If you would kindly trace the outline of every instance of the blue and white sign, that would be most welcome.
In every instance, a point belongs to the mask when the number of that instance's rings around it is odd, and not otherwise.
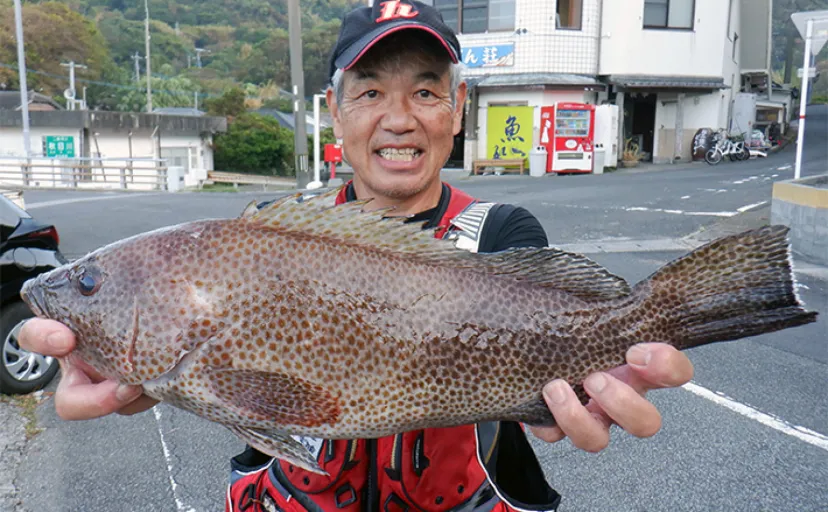
[[[465,47],[462,52],[463,58],[463,63],[470,68],[489,67],[514,66],[514,43],[507,44],[472,46]]]

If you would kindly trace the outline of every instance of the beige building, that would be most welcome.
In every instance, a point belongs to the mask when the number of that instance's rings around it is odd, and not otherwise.
[[[489,158],[495,142],[494,134],[501,111],[492,107],[512,106],[524,122],[518,123],[528,147],[539,144],[540,108],[558,102],[609,103],[619,105],[619,146],[626,138],[638,141],[647,158],[660,163],[690,160],[694,136],[699,128],[730,128],[734,96],[743,90],[757,94],[759,108],[782,109],[779,98],[768,97],[772,0],[473,0],[426,0],[441,11],[444,20],[458,32],[466,67],[465,75],[471,88],[463,133],[456,142],[451,164],[471,169],[473,160]],[[737,131],[749,131],[752,126],[732,127]]]

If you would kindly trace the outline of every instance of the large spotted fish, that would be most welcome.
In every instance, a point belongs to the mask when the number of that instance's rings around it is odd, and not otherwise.
[[[813,322],[817,313],[804,311],[795,293],[785,227],[768,227],[715,241],[666,266],[633,288],[589,259],[552,248],[521,248],[494,254],[474,254],[437,239],[420,225],[389,217],[387,211],[366,212],[364,201],[333,206],[334,192],[312,199],[290,196],[260,209],[251,204],[239,218],[190,222],[138,235],[101,248],[70,264],[27,282],[21,294],[37,315],[65,322],[77,335],[78,345],[73,355],[122,383],[141,384],[146,394],[219,423],[259,450],[314,471],[321,471],[309,453],[293,436],[368,438],[428,427],[440,427],[494,420],[513,420],[542,426],[555,423],[540,394],[544,384],[555,378],[567,379],[586,401],[581,382],[589,373],[623,364],[626,349],[639,342],[660,341],[682,348],[765,333]]]

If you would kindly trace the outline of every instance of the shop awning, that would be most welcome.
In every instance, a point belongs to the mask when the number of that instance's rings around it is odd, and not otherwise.
[[[496,74],[470,77],[466,77],[467,83],[471,86],[470,80],[474,81],[476,86],[481,88],[502,87],[559,87],[588,87],[603,90],[606,86],[595,77],[587,75],[556,73],[520,73],[516,74]]]
[[[766,109],[774,109],[779,110],[784,109],[786,105],[780,102],[766,101],[758,100],[756,103],[757,108]]]
[[[629,75],[631,76],[613,75],[608,76],[608,83],[621,87],[632,89],[665,89],[688,90],[712,90],[729,88],[724,82],[723,78],[711,77],[677,76]]]

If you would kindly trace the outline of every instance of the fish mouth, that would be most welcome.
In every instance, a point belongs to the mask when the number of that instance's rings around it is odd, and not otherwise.
[[[23,301],[27,304],[36,317],[48,317],[45,298],[44,297],[43,286],[40,282],[40,277],[26,280],[21,289],[20,295]]]
[[[55,318],[55,310],[50,307],[48,298],[57,296],[56,290],[70,284],[69,273],[66,268],[59,268],[50,272],[42,274],[34,278],[27,280],[21,288],[20,295],[22,299],[30,308],[35,315],[44,318]]]

